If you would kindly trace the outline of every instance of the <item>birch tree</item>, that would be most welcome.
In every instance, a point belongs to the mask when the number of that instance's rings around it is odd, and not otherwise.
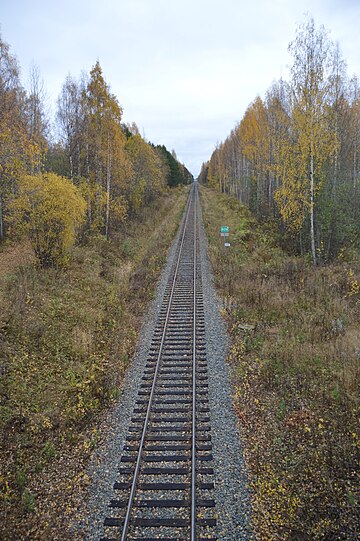
[[[359,183],[360,177],[360,85],[357,77],[355,76],[350,80],[349,98],[351,110],[350,127],[351,163],[352,161],[351,173],[352,183],[354,190]]]
[[[47,150],[47,141],[49,134],[49,121],[46,109],[46,94],[44,82],[41,78],[39,68],[34,64],[30,70],[29,89],[26,101],[26,111],[27,121],[30,138],[36,146],[37,150],[35,155],[31,173],[40,173],[42,167],[43,159]]]
[[[269,159],[270,155],[269,138],[269,127],[266,108],[261,98],[258,96],[248,108],[240,124],[239,129],[242,152],[249,163],[251,168],[251,179],[255,186],[256,190],[252,198],[252,205],[256,212],[261,214],[266,211],[265,207],[269,204],[268,195],[269,191],[268,187],[269,179]]]
[[[125,138],[121,125],[122,110],[116,97],[110,91],[103,76],[100,65],[98,61],[90,73],[90,78],[84,94],[85,119],[86,127],[87,148],[86,157],[88,173],[89,195],[90,208],[88,214],[91,218],[91,226],[97,228],[103,228],[106,237],[108,238],[109,232],[112,192],[119,191],[119,187],[124,186],[129,169],[125,152]],[[114,206],[119,210],[120,198]]]
[[[33,167],[34,159],[38,151],[36,141],[30,139],[25,112],[26,94],[20,83],[19,74],[19,68],[15,57],[11,55],[9,45],[3,41],[0,35],[0,240],[3,240],[6,234],[5,225],[8,212],[7,204],[9,197],[17,190],[17,180],[21,174],[24,174]]]
[[[289,46],[289,51],[293,54],[294,62],[291,70],[292,78],[291,84],[292,88],[293,108],[292,117],[296,140],[296,149],[298,153],[298,162],[299,180],[303,186],[303,191],[306,195],[307,203],[309,211],[311,252],[313,263],[317,264],[317,250],[315,234],[315,208],[316,198],[324,180],[324,161],[335,154],[336,144],[329,129],[326,107],[326,102],[330,89],[329,71],[331,64],[332,45],[323,26],[317,30],[313,19],[309,19],[306,23],[300,26],[295,40]],[[284,178],[284,184],[290,179]]]
[[[85,83],[84,79],[78,82],[72,76],[68,75],[62,87],[57,103],[57,119],[60,130],[60,135],[65,146],[69,169],[69,175],[71,179],[78,178],[85,174],[85,168],[83,163],[85,155],[84,153],[86,136],[85,131],[85,115],[83,99],[83,95],[85,91]]]
[[[126,143],[126,151],[132,166],[132,171],[127,186],[128,197],[131,210],[136,211],[142,206],[147,204],[159,194],[164,189],[165,183],[165,175],[159,157],[151,146],[147,144],[139,134],[135,134],[128,139]]]

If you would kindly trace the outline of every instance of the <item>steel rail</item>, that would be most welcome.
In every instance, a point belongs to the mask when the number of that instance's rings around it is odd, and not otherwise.
[[[138,452],[138,455],[134,472],[129,499],[122,532],[121,541],[126,541],[131,518],[131,514],[135,495],[137,481],[140,469],[143,449],[146,435],[147,427],[149,421],[151,408],[155,389],[156,382],[159,370],[160,362],[166,334],[171,307],[173,297],[181,258],[182,251],[190,209],[192,199],[194,196],[194,189],[193,187],[190,201],[188,206],[179,252],[173,279],[164,326],[158,356],[157,358],[155,371],[148,404]]]
[[[193,355],[192,386],[192,448],[191,469],[192,467],[191,476],[191,535],[190,537],[191,541],[195,541],[196,537],[196,325],[197,327],[196,314],[197,301],[196,297],[197,293],[196,286],[197,268],[197,235],[196,237],[197,229],[197,217],[196,210],[197,202],[196,193],[194,200],[194,244],[193,248],[194,254],[193,281],[193,350],[192,357]]]

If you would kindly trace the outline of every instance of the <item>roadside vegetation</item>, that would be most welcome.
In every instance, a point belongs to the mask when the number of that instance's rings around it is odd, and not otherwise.
[[[359,427],[360,337],[358,324],[360,313],[360,260],[345,250],[340,251],[337,259],[330,264],[314,267],[308,257],[287,255],[280,247],[280,240],[275,223],[259,224],[250,211],[234,198],[202,187],[201,192],[204,221],[209,243],[209,253],[215,275],[216,286],[223,300],[223,310],[232,340],[229,361],[234,379],[234,407],[238,415],[250,479],[255,535],[260,541],[287,540],[354,540],[358,532],[359,442]],[[226,248],[220,234],[221,224],[230,226],[230,247]]]
[[[147,207],[107,241],[104,236],[95,236],[72,248],[67,266],[60,269],[52,267],[40,268],[30,242],[4,246],[0,254],[0,301],[2,308],[0,315],[1,340],[0,345],[1,370],[0,393],[1,472],[0,476],[1,538],[6,539],[64,539],[74,512],[74,499],[86,486],[85,466],[87,458],[101,438],[98,425],[101,414],[121,393],[124,374],[135,347],[145,307],[151,297],[161,268],[166,258],[167,249],[177,229],[186,200],[187,190],[178,188],[163,195]]]

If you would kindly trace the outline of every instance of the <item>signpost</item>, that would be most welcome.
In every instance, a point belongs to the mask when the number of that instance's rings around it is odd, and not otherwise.
[[[224,237],[224,241],[226,237],[229,237],[229,226],[221,226],[220,233],[221,237]],[[228,242],[224,242],[224,246],[226,247],[230,247],[230,243]]]

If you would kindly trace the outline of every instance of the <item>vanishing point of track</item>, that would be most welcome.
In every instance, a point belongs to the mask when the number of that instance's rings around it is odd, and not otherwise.
[[[106,536],[102,541],[128,540],[139,541],[196,541],[215,541],[214,530],[216,523],[214,515],[212,452],[208,397],[207,371],[201,273],[201,262],[199,256],[199,208],[197,187],[193,186],[188,200],[176,254],[149,352],[118,472],[120,478],[113,487],[117,497],[110,502],[109,515],[104,521]]]

